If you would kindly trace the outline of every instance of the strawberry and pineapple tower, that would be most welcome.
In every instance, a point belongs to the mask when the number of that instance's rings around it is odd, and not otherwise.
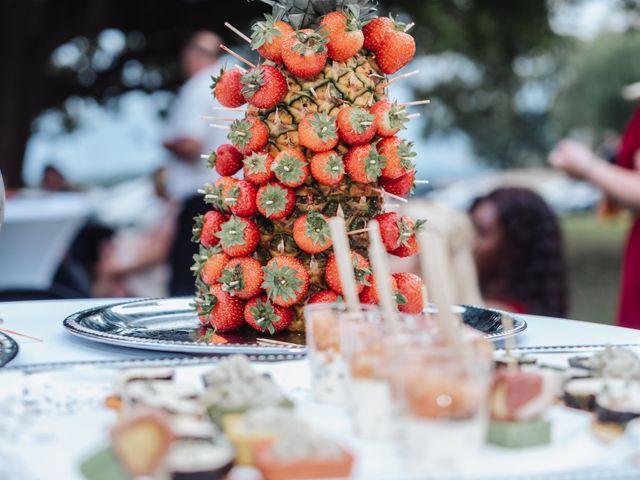
[[[384,213],[385,195],[409,196],[415,180],[412,145],[399,136],[408,119],[406,108],[388,99],[389,76],[404,67],[415,54],[415,43],[403,26],[389,17],[377,17],[375,6],[369,0],[267,1],[274,11],[252,27],[251,47],[259,53],[262,61],[256,66],[245,60],[249,69],[235,67],[221,72],[212,85],[214,96],[224,108],[244,112],[244,118],[212,126],[227,129],[229,142],[210,153],[209,164],[222,176],[213,184],[207,184],[202,193],[211,210],[196,220],[193,240],[200,243],[200,253],[195,257],[196,301],[201,320],[221,333],[237,329],[246,324],[261,332],[304,331],[302,308],[308,303],[337,301],[342,293],[327,220],[334,215],[342,215],[350,233],[353,263],[362,303],[377,303],[377,294],[367,257],[367,221],[377,217],[387,250],[394,255],[407,256],[417,254],[416,231],[422,224],[392,212]],[[395,274],[393,280],[400,311],[421,311],[421,280],[413,274]]]

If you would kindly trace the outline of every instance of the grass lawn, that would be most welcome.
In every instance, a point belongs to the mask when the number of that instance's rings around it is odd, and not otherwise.
[[[567,216],[562,218],[562,226],[565,242],[570,284],[570,318],[594,322],[611,324],[615,322],[619,289],[620,272],[629,219],[623,215],[610,220],[605,220],[592,213]]]

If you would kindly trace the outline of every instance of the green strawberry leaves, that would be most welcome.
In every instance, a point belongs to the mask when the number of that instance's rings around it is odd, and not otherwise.
[[[288,192],[285,187],[283,187],[277,184],[270,184],[265,187],[258,199],[259,205],[265,211],[267,218],[282,212],[286,209]]]
[[[265,303],[262,300],[258,299],[255,306],[249,308],[249,311],[262,331],[267,331],[271,334],[275,334],[275,329],[273,325],[281,320],[281,318],[275,311],[273,304],[268,299]]]
[[[345,169],[342,157],[332,154],[327,160],[323,170],[330,178],[334,180],[338,178],[345,173]]]
[[[275,24],[277,20],[271,15],[265,14],[265,21],[256,22],[252,27],[251,44],[251,49],[257,50],[266,43],[269,44],[273,43],[274,38],[282,35],[280,31],[276,28]]]
[[[229,248],[235,246],[241,246],[246,243],[245,232],[247,226],[247,222],[241,218],[234,215],[230,217],[230,219],[221,225],[220,231],[215,234],[220,239],[220,243],[223,248]]]
[[[389,126],[392,129],[406,129],[406,124],[409,120],[407,111],[405,107],[399,105],[395,101],[390,108],[387,114]]]
[[[337,127],[335,118],[325,113],[320,113],[315,112],[309,122],[313,128],[315,133],[323,143],[324,142],[337,138]]]
[[[381,174],[386,165],[386,157],[377,152],[376,148],[371,148],[370,153],[363,159],[364,165],[365,175],[370,182],[376,181]]]
[[[414,168],[412,160],[417,155],[413,149],[413,142],[408,142],[403,139],[397,148],[397,153],[400,160],[400,164],[405,171],[408,171]]]
[[[367,267],[360,267],[358,259],[354,254],[352,260],[352,266],[353,264],[355,278],[357,283],[363,285],[368,286],[372,286],[368,279],[368,277],[372,274],[372,270]]]
[[[355,107],[350,110],[349,115],[349,120],[352,128],[358,133],[362,133],[369,129],[375,120],[375,116],[364,109],[359,107]]]
[[[232,122],[230,126],[230,131],[228,135],[228,139],[230,140],[233,145],[238,147],[242,150],[249,144],[252,134],[251,132],[252,124],[249,120],[245,119],[239,119]]]
[[[266,291],[269,299],[281,299],[286,302],[295,301],[299,293],[302,289],[304,281],[297,276],[298,272],[297,270],[287,265],[280,265],[276,262],[268,267],[264,267],[264,279],[261,287]]]
[[[287,153],[275,164],[273,165],[272,169],[275,173],[277,177],[282,183],[291,184],[302,182],[306,174],[305,169],[307,162],[303,161],[295,155],[291,155]]]
[[[326,246],[331,237],[328,223],[325,217],[320,213],[316,212],[312,212],[307,215],[304,226],[306,236],[311,239],[312,243],[323,247]]]
[[[239,291],[243,290],[245,286],[244,276],[242,267],[242,263],[237,263],[234,267],[230,268],[225,268],[217,281],[222,285],[223,290],[232,294]]]
[[[258,65],[258,67],[252,69],[240,77],[240,81],[244,87],[241,90],[241,94],[248,99],[252,98],[255,93],[266,83],[262,69]]]
[[[265,153],[256,152],[252,152],[250,155],[244,158],[243,163],[247,170],[247,172],[251,175],[267,173],[267,162],[268,155]]]

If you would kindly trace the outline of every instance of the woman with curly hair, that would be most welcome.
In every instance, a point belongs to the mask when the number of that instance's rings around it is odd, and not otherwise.
[[[562,317],[567,314],[567,289],[562,237],[556,217],[544,200],[533,191],[522,188],[499,188],[483,197],[476,199],[469,212],[475,229],[474,254],[481,291],[487,305],[516,312]]]

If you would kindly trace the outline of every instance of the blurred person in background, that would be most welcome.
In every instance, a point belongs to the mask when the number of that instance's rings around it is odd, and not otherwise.
[[[599,158],[582,144],[571,140],[563,140],[549,155],[550,164],[576,178],[587,181],[598,187],[614,202],[630,210],[635,215],[625,253],[618,318],[618,326],[640,329],[640,107],[638,107],[623,134],[621,142],[613,164]],[[635,98],[640,98],[640,84],[637,84]]]
[[[477,269],[480,289],[486,305],[514,312],[561,317],[567,316],[567,304],[566,268],[561,233],[556,217],[542,197],[528,189],[511,187],[497,189],[485,196],[476,199],[469,210],[475,233],[473,251]]]

